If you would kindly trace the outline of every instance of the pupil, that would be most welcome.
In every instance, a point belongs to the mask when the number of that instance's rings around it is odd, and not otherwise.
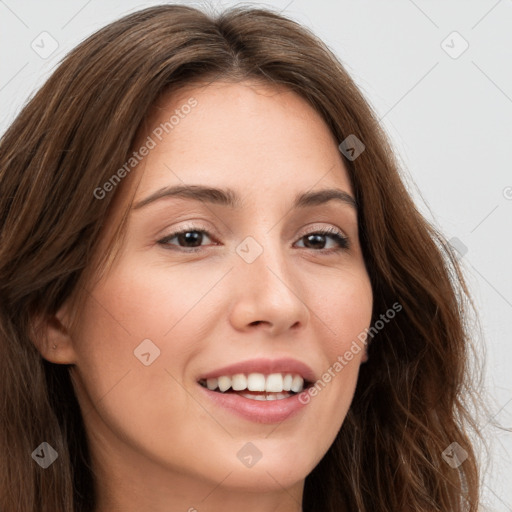
[[[189,232],[183,233],[179,235],[180,239],[180,243],[183,242],[186,244],[195,243],[200,246],[200,242],[202,234],[197,231],[191,231]],[[199,244],[196,243],[199,241]]]
[[[319,242],[322,246],[323,244],[324,246],[325,242],[323,239],[324,235],[314,234],[310,234],[312,235],[307,235],[306,238],[308,241],[309,244],[310,239],[314,239],[313,244],[314,246],[315,242]]]

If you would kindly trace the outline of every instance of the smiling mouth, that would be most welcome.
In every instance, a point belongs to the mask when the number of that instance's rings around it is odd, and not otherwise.
[[[263,401],[282,400],[293,396],[312,386],[312,383],[305,380],[299,374],[285,373],[277,373],[265,375],[261,373],[257,373],[228,375],[199,380],[199,384],[211,391],[223,394],[236,394],[242,397],[252,400]]]

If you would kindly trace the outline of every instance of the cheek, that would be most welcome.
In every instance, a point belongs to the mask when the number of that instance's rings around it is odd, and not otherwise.
[[[320,338],[326,362],[320,377],[313,387],[303,394],[303,403],[308,403],[314,408],[319,408],[315,413],[320,414],[327,410],[331,411],[330,436],[333,439],[342,423],[351,403],[356,386],[360,365],[364,359],[365,347],[361,334],[370,326],[373,304],[373,296],[370,282],[366,271],[338,273],[335,279],[330,279],[322,289],[310,292],[312,314],[311,318],[317,326],[316,330],[325,334]]]
[[[133,261],[123,262],[109,278],[105,284],[94,291],[94,296],[102,300],[106,310],[120,324],[135,337],[148,337],[163,338],[171,335],[171,331],[175,329],[209,292],[222,275],[222,273],[213,271],[198,273],[194,269],[183,271],[168,266],[162,267],[158,264],[149,263],[133,258]]]
[[[189,289],[174,302],[168,298],[173,296],[161,282],[149,279],[142,271],[137,274],[120,272],[112,277],[104,285],[95,289],[85,306],[82,323],[78,327],[75,342],[78,362],[75,369],[75,387],[89,432],[93,432],[100,448],[108,452],[120,439],[148,456],[166,461],[174,460],[168,442],[171,434],[188,440],[195,432],[183,432],[192,418],[198,415],[198,407],[183,390],[184,371],[195,349],[193,332],[187,330],[189,318],[186,314],[192,304],[194,292]]]
[[[200,313],[208,301],[204,299],[223,275],[221,271],[198,274],[192,271],[182,272],[145,263],[135,258],[131,261],[125,260],[102,282],[93,289],[84,311],[83,324],[78,331],[80,339],[78,346],[81,361],[108,370],[117,367],[128,367],[135,362],[140,345],[151,348],[151,343],[143,340],[151,340],[161,361],[168,359],[169,367],[179,367],[180,358],[191,357],[201,345],[200,333],[206,329],[207,316]],[[172,355],[169,349],[172,345]]]
[[[309,291],[310,302],[312,311],[311,320],[318,323],[318,330],[324,332],[325,345],[323,348],[332,361],[350,347],[352,342],[370,325],[373,306],[373,296],[370,282],[367,274],[364,270],[339,272],[332,278],[325,280],[323,286],[316,286]]]
[[[191,406],[179,383],[183,382],[188,362],[201,350],[203,325],[208,320],[200,313],[205,305],[201,301],[219,278],[211,272],[200,279],[194,277],[194,273],[172,272],[125,260],[90,291],[89,299],[84,306],[82,320],[73,336],[77,360],[77,371],[84,404],[87,408],[98,404],[102,419],[121,432],[128,424],[133,431],[142,430],[144,425],[164,425],[170,429],[183,425],[183,416],[197,414],[196,410],[190,412]],[[157,404],[169,403],[171,397],[172,410],[153,406]]]

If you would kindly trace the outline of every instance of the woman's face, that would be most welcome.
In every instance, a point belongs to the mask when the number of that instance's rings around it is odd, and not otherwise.
[[[335,439],[352,399],[364,350],[354,350],[354,339],[371,323],[372,293],[359,242],[356,209],[344,195],[354,196],[336,141],[319,115],[301,97],[285,89],[244,83],[234,84],[217,82],[207,87],[190,87],[162,101],[139,138],[139,164],[124,179],[106,233],[115,228],[132,193],[135,205],[165,188],[191,187],[186,193],[164,196],[130,211],[126,236],[117,259],[109,272],[88,288],[89,295],[76,330],[71,333],[73,382],[83,411],[94,462],[106,490],[109,481],[134,489],[165,481],[178,497],[202,482],[211,491],[222,481],[222,488],[247,492],[298,489]],[[291,395],[287,391],[263,393],[260,387],[300,389],[301,380],[322,382],[316,395]],[[207,390],[207,386],[247,386],[255,390]],[[312,195],[323,190],[338,190],[340,199]],[[192,186],[224,191],[206,193]]]

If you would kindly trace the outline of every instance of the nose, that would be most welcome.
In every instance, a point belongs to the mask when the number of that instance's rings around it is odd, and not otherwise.
[[[263,252],[253,261],[249,262],[238,255],[232,277],[234,281],[234,300],[230,313],[230,321],[234,328],[240,331],[259,329],[265,330],[270,336],[275,337],[289,330],[297,330],[306,326],[309,320],[310,312],[305,300],[304,293],[300,286],[300,281],[294,272],[290,262],[286,260],[282,244],[277,241],[270,246],[270,241],[263,246]]]

